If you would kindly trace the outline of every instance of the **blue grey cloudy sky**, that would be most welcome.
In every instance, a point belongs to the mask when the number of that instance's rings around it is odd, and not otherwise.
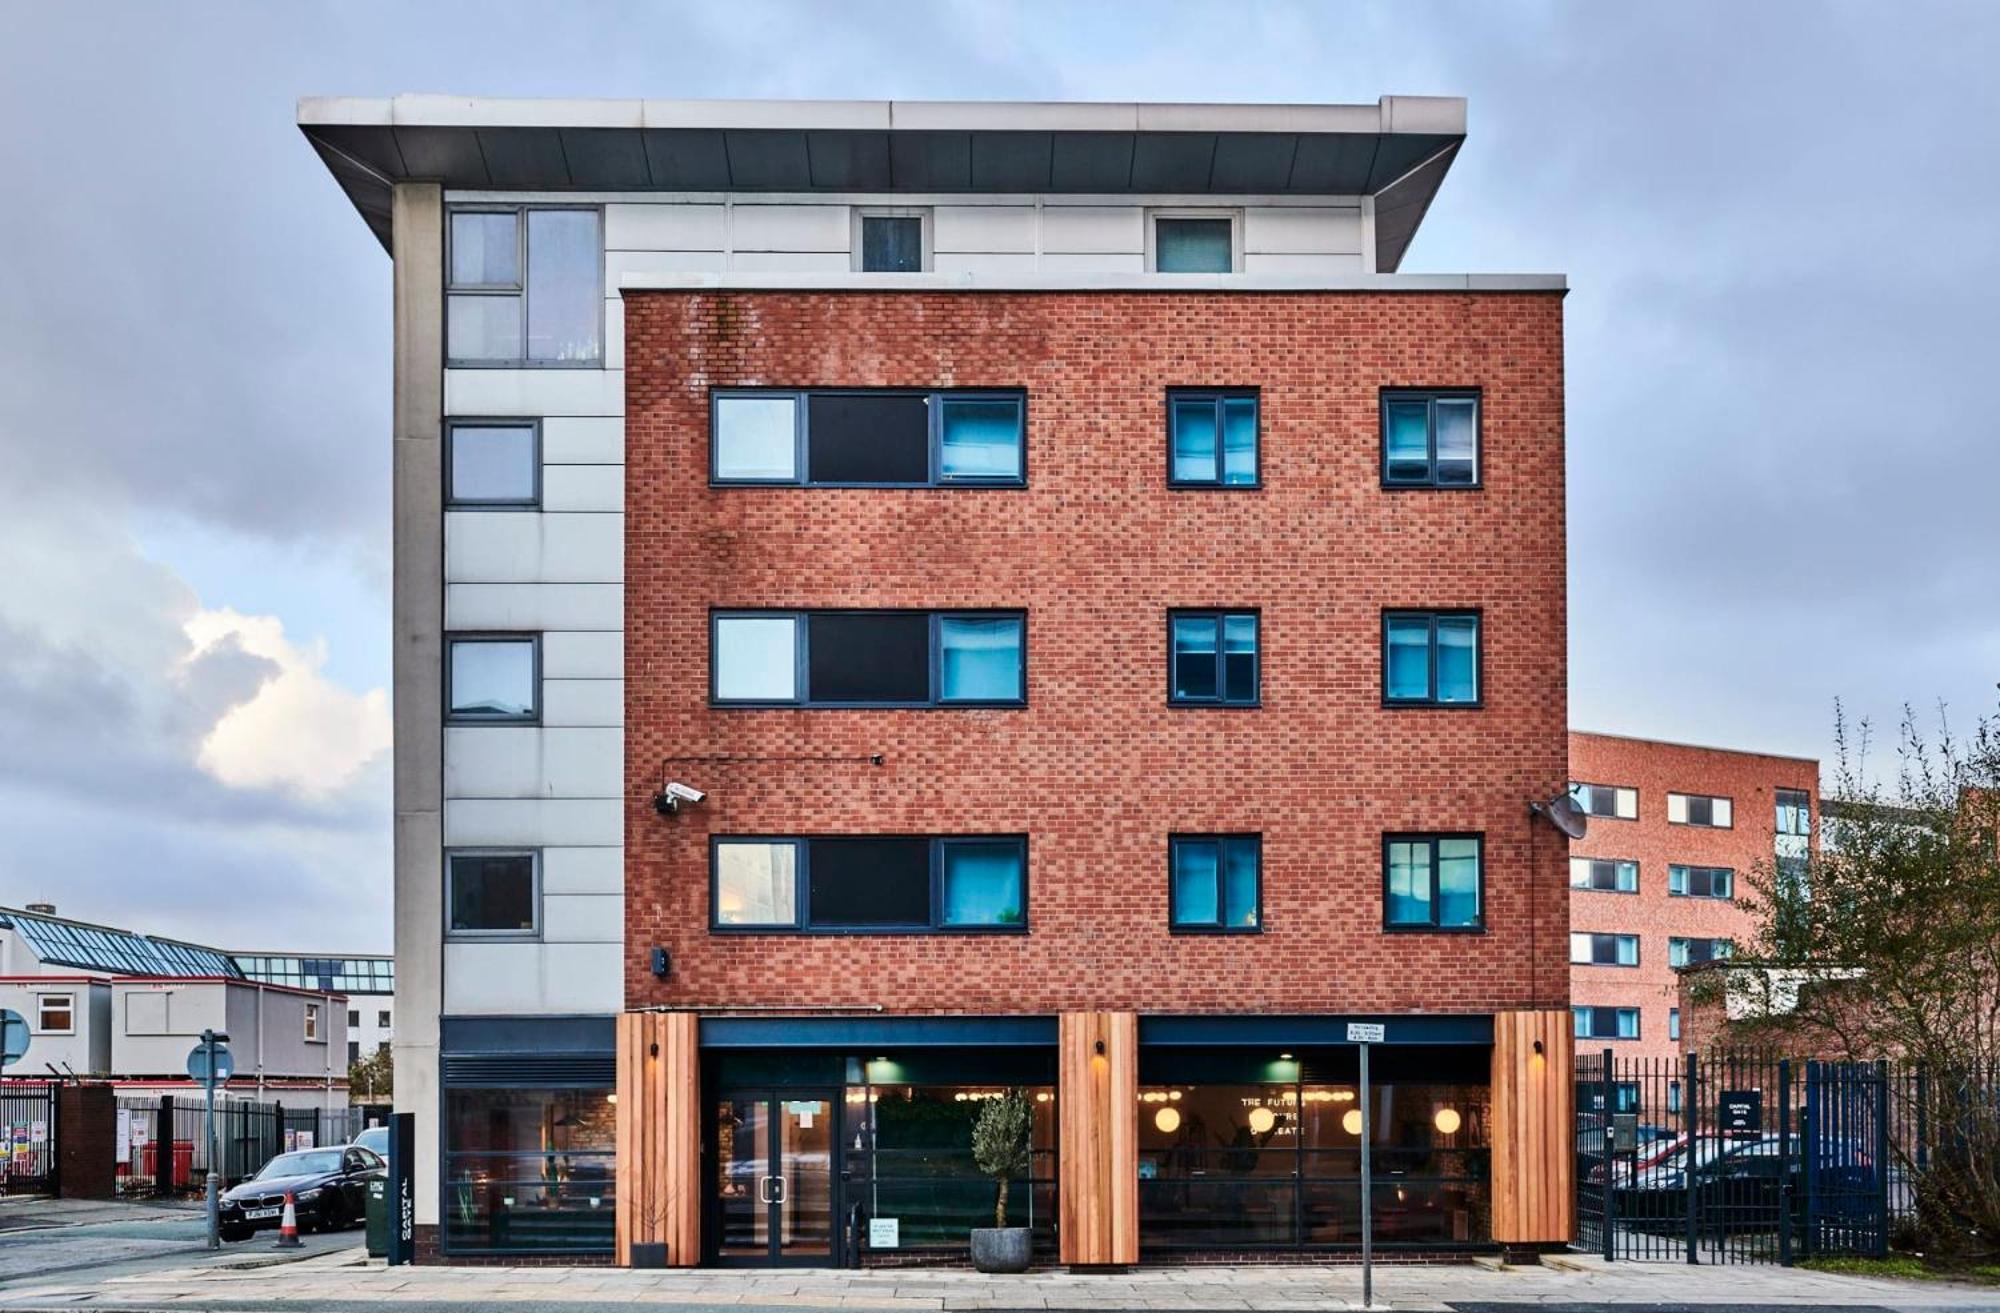
[[[1390,92],[1468,96],[1471,135],[1404,266],[1408,270],[1567,272],[1572,711],[1577,726],[1805,754],[1827,753],[1833,702],[1891,721],[1902,701],[1947,701],[1962,720],[1991,707],[2000,666],[2000,449],[1993,420],[2000,224],[2000,6],[1986,3],[1353,4],[641,3],[34,4],[0,6],[0,663],[0,905],[48,897],[72,915],[239,947],[382,949],[389,943],[387,815],[389,263],[292,125],[299,94],[1366,101]]]

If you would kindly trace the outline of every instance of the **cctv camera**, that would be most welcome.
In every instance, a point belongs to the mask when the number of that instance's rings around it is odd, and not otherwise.
[[[683,803],[695,805],[705,801],[705,792],[677,782],[670,782],[653,799],[654,808],[662,815],[675,815]]]
[[[671,782],[666,787],[666,792],[669,796],[692,805],[700,804],[704,801],[706,796],[705,792],[677,782]]]

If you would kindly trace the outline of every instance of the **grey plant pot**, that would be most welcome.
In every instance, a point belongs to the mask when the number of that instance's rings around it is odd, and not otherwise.
[[[1029,1227],[1008,1227],[1004,1228],[976,1228],[971,1231],[971,1254],[974,1267],[979,1271],[989,1273],[1021,1273],[1029,1270],[1031,1254],[1031,1237]]]
[[[662,1243],[634,1243],[630,1246],[631,1256],[631,1266],[636,1269],[664,1269],[667,1265],[667,1244]]]

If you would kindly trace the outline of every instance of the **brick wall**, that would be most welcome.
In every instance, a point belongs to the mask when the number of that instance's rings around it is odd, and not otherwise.
[[[1561,1005],[1567,1000],[1565,843],[1527,820],[1526,804],[1561,789],[1566,763],[1561,298],[1549,294],[627,293],[627,993],[629,1004],[880,1003],[892,1010],[1032,1012],[1099,1007],[1191,1011],[1469,1011]],[[1028,612],[1028,707],[1008,710],[834,711],[710,709],[706,617],[711,606],[1020,606]],[[725,385],[1020,386],[1028,390],[1028,488],[1013,490],[710,489],[707,482],[707,392]],[[1028,833],[1031,933],[1018,936],[709,936],[707,843],[710,833]],[[1382,492],[1378,479],[1378,390],[1387,384],[1484,388],[1484,489],[1465,493]],[[1379,839],[1387,830],[1485,831],[1487,934],[1383,934]],[[1483,607],[1485,706],[1475,711],[1382,710],[1379,611],[1425,605]],[[1168,832],[1261,831],[1266,931],[1257,937],[1173,936],[1166,925]],[[1188,384],[1262,388],[1262,490],[1169,491],[1163,392]],[[1262,609],[1263,707],[1251,711],[1166,706],[1166,609],[1217,605]],[[709,802],[669,821],[647,806],[666,757],[873,755],[886,764],[677,762],[671,774],[709,791]],[[673,978],[656,981],[646,959],[654,944],[673,951]]]
[[[1639,967],[1572,966],[1571,999],[1577,1005],[1638,1006],[1643,1011],[1638,1041],[1577,1040],[1580,1053],[1609,1047],[1622,1056],[1665,1058],[1688,1047],[1669,1038],[1669,1011],[1679,1005],[1679,980],[1668,963],[1669,937],[1731,938],[1746,946],[1756,937],[1756,918],[1735,901],[1670,896],[1668,865],[1725,866],[1735,871],[1737,900],[1751,893],[1745,874],[1772,862],[1775,842],[1775,789],[1803,789],[1812,799],[1817,824],[1818,766],[1816,761],[1577,732],[1569,737],[1572,780],[1637,788],[1639,817],[1630,821],[1592,816],[1587,837],[1571,846],[1574,855],[1639,861],[1638,894],[1578,890],[1571,895],[1573,930],[1641,935]],[[1668,823],[1668,792],[1732,798],[1733,825],[1728,830]]]

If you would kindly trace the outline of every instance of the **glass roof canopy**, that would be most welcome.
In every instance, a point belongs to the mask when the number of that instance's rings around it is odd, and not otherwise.
[[[44,963],[113,974],[241,979],[243,974],[227,954],[211,948],[10,910],[0,918],[10,922]]]
[[[352,957],[338,958],[269,954],[237,954],[234,961],[247,979],[304,989],[351,994],[388,994],[394,991],[394,960],[386,957]]]

